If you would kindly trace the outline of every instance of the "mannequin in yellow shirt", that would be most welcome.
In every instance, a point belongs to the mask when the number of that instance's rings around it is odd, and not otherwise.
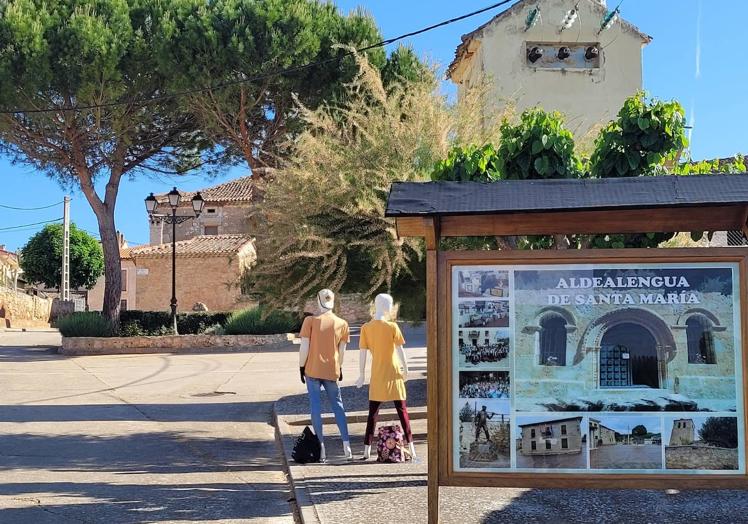
[[[406,392],[405,383],[408,373],[408,365],[403,346],[405,342],[398,325],[390,320],[394,301],[389,294],[379,294],[375,299],[376,312],[373,320],[362,326],[359,344],[360,354],[360,376],[356,384],[359,389],[364,385],[368,355],[372,353],[372,371],[369,390],[369,414],[364,444],[365,445],[363,459],[369,459],[371,455],[371,442],[375,429],[378,412],[382,402],[394,402],[412,456],[415,460],[415,451],[406,403]]]

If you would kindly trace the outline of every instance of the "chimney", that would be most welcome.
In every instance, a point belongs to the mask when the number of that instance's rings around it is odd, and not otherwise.
[[[119,231],[117,231],[118,244],[120,248],[120,249],[128,247],[127,246],[127,242],[123,234]]]

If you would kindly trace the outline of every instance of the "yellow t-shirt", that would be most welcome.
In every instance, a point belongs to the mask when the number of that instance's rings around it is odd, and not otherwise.
[[[339,343],[350,341],[349,327],[346,321],[338,317],[333,312],[329,311],[318,316],[310,316],[304,319],[300,333],[300,337],[310,339],[309,351],[305,367],[305,374],[310,377],[322,380],[329,380],[338,381],[340,374],[340,366]]]
[[[371,352],[373,361],[369,391],[369,400],[380,401],[406,400],[406,392],[404,380],[400,370],[401,366],[396,350],[396,346],[402,346],[405,342],[397,323],[380,320],[373,320],[362,326],[360,336],[359,349],[367,349]]]

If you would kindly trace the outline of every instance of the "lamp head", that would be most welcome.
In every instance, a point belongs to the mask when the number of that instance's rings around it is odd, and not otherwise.
[[[192,199],[191,204],[192,202],[192,207],[196,217],[199,217],[203,210],[205,202],[200,193],[201,192],[197,192],[195,196]]]
[[[158,205],[158,202],[153,193],[149,193],[151,194],[145,199],[145,203],[148,214],[151,215],[155,212]]]
[[[176,208],[179,206],[181,199],[181,195],[175,186],[167,195],[169,204],[172,208]]]

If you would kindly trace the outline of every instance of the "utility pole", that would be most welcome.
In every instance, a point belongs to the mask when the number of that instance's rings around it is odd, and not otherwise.
[[[63,222],[63,249],[62,272],[61,299],[64,301],[70,301],[70,199],[69,195],[64,197]]]

